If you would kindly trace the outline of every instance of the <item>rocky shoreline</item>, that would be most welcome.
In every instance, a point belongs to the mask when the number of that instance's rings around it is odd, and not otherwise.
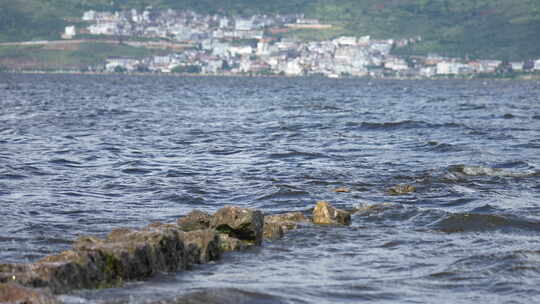
[[[176,272],[190,269],[193,265],[206,263],[220,259],[223,252],[236,251],[262,245],[263,240],[277,240],[303,223],[321,225],[350,225],[352,212],[335,208],[327,202],[317,202],[312,214],[307,216],[300,212],[293,212],[264,216],[260,210],[231,206],[225,206],[212,215],[201,211],[195,210],[180,218],[173,224],[153,223],[139,230],[121,228],[113,230],[103,239],[91,236],[82,236],[74,242],[72,249],[56,255],[48,256],[34,263],[26,264],[0,264],[0,303],[52,304],[61,303],[54,295],[63,294],[78,289],[96,289],[122,286],[124,282],[147,279],[161,272]]]

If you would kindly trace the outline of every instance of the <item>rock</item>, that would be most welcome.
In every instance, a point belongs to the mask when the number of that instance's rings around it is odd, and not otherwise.
[[[219,234],[212,230],[195,230],[197,231],[184,232],[179,235],[186,245],[186,256],[189,264],[201,264],[220,259],[221,254]]]
[[[411,185],[397,185],[393,187],[387,190],[390,195],[402,195],[414,192],[416,191],[416,187]]]
[[[230,236],[226,234],[219,234],[219,246],[222,252],[231,251],[239,251],[244,250],[253,246],[253,244],[249,243],[246,242]]]
[[[114,242],[115,241],[121,240],[126,237],[124,236],[127,234],[135,232],[135,230],[127,228],[115,228],[117,229],[113,229],[107,236],[107,240],[110,241]]]
[[[204,263],[220,258],[220,244],[218,235],[215,231],[203,230],[188,232],[181,231],[176,225],[153,224],[142,230],[119,229],[112,231],[105,240],[93,237],[81,237],[74,243],[74,250],[66,251],[60,254],[47,257],[33,264],[9,264],[0,266],[0,282],[14,281],[26,286],[35,287],[49,287],[53,293],[64,293],[74,289],[111,287],[121,285],[124,281],[141,280],[152,276],[160,272],[174,272],[187,269],[194,264]]]
[[[269,215],[265,217],[265,222],[290,223],[307,222],[309,222],[309,220],[303,213],[299,212],[288,212],[288,213]]]
[[[194,264],[206,263],[219,258],[222,251],[239,250],[261,244],[264,222],[264,217],[260,211],[237,207],[224,207],[211,217],[204,213],[195,211],[178,221],[179,225],[171,224],[153,223],[140,230],[122,228],[113,230],[104,239],[88,236],[81,237],[74,242],[73,249],[56,255],[48,256],[34,263],[28,264],[0,264],[0,283],[7,297],[7,289],[11,300],[18,294],[18,284],[28,287],[39,288],[45,287],[54,294],[65,293],[75,289],[107,288],[122,285],[124,281],[142,280],[161,272],[174,272],[190,268]],[[291,214],[282,217],[292,219],[299,216]],[[34,303],[32,299],[23,300],[19,303]],[[201,227],[206,229],[193,230]]]
[[[211,215],[207,213],[198,210],[194,210],[189,213],[185,216],[178,219],[177,222],[178,226],[180,226],[182,230],[186,231],[190,231],[203,229],[207,229],[210,227],[210,223],[212,219]]]
[[[75,241],[73,245],[74,250],[85,250],[85,249],[93,247],[97,245],[102,244],[105,242],[104,240],[96,237],[90,236],[82,236],[75,240]]]
[[[349,212],[339,209],[332,207],[328,202],[322,201],[318,201],[313,212],[313,221],[315,224],[344,225],[350,225],[351,221],[351,216]]]
[[[14,283],[8,283],[6,284],[0,284],[0,303],[33,304],[59,304],[60,302],[46,290],[28,288]]]
[[[9,264],[0,266],[0,281],[6,282],[6,278],[9,280],[28,287],[47,287],[54,293],[63,293],[73,289],[84,288],[97,288],[104,284],[108,286],[112,285],[111,281],[115,278],[103,272],[103,261],[101,257],[94,254],[89,254],[72,251],[66,251],[56,255],[47,257],[33,264]]]
[[[349,193],[350,191],[351,190],[345,187],[339,187],[333,190],[333,191],[337,193]]]
[[[299,222],[309,222],[309,219],[305,215],[300,212],[290,212],[288,213],[265,216],[264,221],[264,232],[263,234],[265,239],[274,240],[281,238],[283,235],[289,231],[297,228]]]
[[[265,217],[265,220],[263,232],[263,238],[267,240],[275,240],[279,239],[283,237],[285,232],[284,232],[281,224],[280,223],[272,222],[267,222]]]
[[[264,218],[261,211],[235,206],[228,206],[218,210],[212,217],[210,228],[215,229],[219,232],[249,243],[256,245],[261,245],[263,232]]]

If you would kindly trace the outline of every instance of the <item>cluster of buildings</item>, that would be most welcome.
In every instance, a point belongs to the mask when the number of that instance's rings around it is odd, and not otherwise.
[[[148,9],[141,12],[133,9],[114,13],[90,11],[84,13],[82,20],[88,23],[86,27],[80,29],[70,26],[65,29],[64,38],[68,39],[80,34],[103,35],[122,37],[155,38],[166,39],[171,44],[177,43],[190,46],[180,50],[171,48],[169,54],[142,58],[119,57],[109,58],[103,66],[95,68],[111,72],[118,71],[156,72],[167,73],[173,72],[221,75],[286,75],[290,76],[321,75],[333,78],[346,76],[383,78],[388,77],[411,78],[425,78],[438,76],[487,74],[510,70],[517,71],[540,71],[540,60],[527,62],[504,62],[496,60],[482,60],[470,61],[433,55],[422,57],[402,57],[391,54],[393,49],[421,41],[421,37],[396,40],[375,40],[369,36],[355,37],[340,37],[332,40],[320,41],[302,41],[291,35],[280,35],[295,29],[323,30],[333,26],[322,24],[316,19],[307,19],[302,15],[256,15],[248,17],[234,17],[217,15],[205,16],[191,11],[157,10]]]

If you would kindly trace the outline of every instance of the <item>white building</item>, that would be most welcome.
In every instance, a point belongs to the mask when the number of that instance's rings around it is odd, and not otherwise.
[[[480,63],[480,67],[478,72],[483,73],[492,73],[496,71],[498,67],[502,64],[502,61],[498,60],[480,60],[479,63]]]
[[[264,41],[259,41],[257,44],[256,54],[259,56],[266,56],[271,54],[270,47],[269,43]]]
[[[239,18],[235,19],[235,30],[240,31],[249,31],[253,29],[254,29],[253,21],[252,19],[248,19]]]
[[[357,45],[358,41],[356,37],[348,36],[344,36],[334,39],[333,41],[336,46],[338,45],[345,46],[352,46]]]
[[[390,57],[392,58],[388,58],[384,63],[384,67],[395,71],[401,71],[409,69],[409,67],[407,63],[404,59],[395,57]]]
[[[118,66],[119,67],[122,68],[128,71],[134,71],[137,66],[140,62],[140,60],[136,58],[126,57],[111,57],[106,59],[106,70],[109,72],[114,72]]]
[[[101,23],[90,25],[88,28],[88,32],[89,30],[90,34],[97,35],[113,35],[117,33],[117,24],[113,22],[107,22],[103,23]]]
[[[253,48],[250,46],[230,46],[228,49],[229,52],[231,56],[241,55],[251,55],[253,52]]]
[[[513,71],[523,71],[524,66],[524,62],[511,62],[509,63]]]
[[[538,59],[534,61],[534,70],[538,70],[536,71],[540,70],[540,59]]]
[[[92,21],[96,19],[96,12],[92,10],[91,10],[83,13],[82,21]]]
[[[63,39],[72,39],[76,34],[76,27],[74,26],[66,26],[65,31],[62,36]]]
[[[371,41],[369,45],[370,50],[379,52],[384,55],[388,55],[389,54],[393,47],[393,41]]]
[[[283,72],[287,75],[294,76],[299,76],[303,74],[303,69],[301,65],[300,66],[300,62],[299,58],[297,58],[286,62]]]
[[[455,75],[460,74],[473,73],[474,71],[471,67],[465,64],[457,62],[443,61],[436,64],[436,74],[441,75]]]

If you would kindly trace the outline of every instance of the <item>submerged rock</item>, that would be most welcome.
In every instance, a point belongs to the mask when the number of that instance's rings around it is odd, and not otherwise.
[[[403,207],[403,206],[399,204],[391,203],[377,203],[379,204],[358,206],[354,211],[354,213],[358,213],[364,215],[369,215],[383,212],[387,210],[404,208]]]
[[[28,288],[14,283],[8,283],[6,284],[0,284],[0,303],[9,303],[32,304],[59,304],[60,302],[49,292],[45,290]]]
[[[415,192],[416,191],[416,187],[411,185],[397,185],[388,189],[388,193],[391,195],[402,195]]]
[[[180,228],[185,231],[189,231],[203,229],[207,229],[210,227],[210,223],[212,219],[211,215],[207,213],[197,210],[193,210],[185,216],[178,219],[177,223]]]
[[[313,221],[315,224],[338,225],[350,225],[351,221],[351,216],[349,212],[336,208],[331,205],[327,202],[323,201],[318,201],[313,212]]]
[[[339,188],[335,188],[333,191],[337,193],[349,193],[350,191],[350,189],[345,187],[337,187]]]
[[[257,210],[235,206],[228,206],[218,210],[212,217],[210,227],[217,230],[219,232],[246,242],[256,245],[260,245],[262,242],[264,219],[262,212]]]

